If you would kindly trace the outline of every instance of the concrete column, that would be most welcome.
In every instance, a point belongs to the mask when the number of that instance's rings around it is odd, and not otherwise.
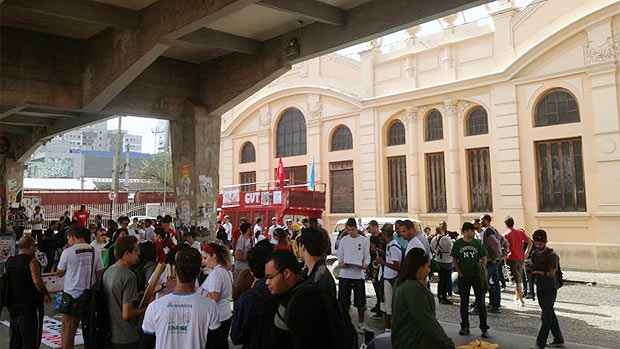
[[[594,142],[593,146],[597,167],[595,171],[597,177],[594,182],[600,187],[594,191],[598,193],[599,200],[596,211],[617,214],[620,210],[620,190],[616,184],[618,180],[618,168],[620,168],[620,132],[618,98],[618,89],[616,77],[616,65],[608,69],[590,73],[592,88],[592,112],[590,116],[594,122],[593,132]],[[581,118],[585,118],[584,113]]]
[[[361,69],[362,98],[363,97],[367,98],[375,96],[375,58],[377,55],[377,49],[369,49],[371,50],[364,51],[360,53]]]
[[[491,93],[494,121],[490,115],[489,125],[494,128],[491,133],[495,139],[490,150],[491,158],[495,157],[495,169],[492,168],[492,184],[494,213],[498,217],[512,216],[516,221],[526,225],[524,214],[523,199],[522,176],[520,160],[519,119],[517,106],[516,87],[510,84],[499,84],[493,86]]]
[[[260,125],[260,128],[257,133],[256,156],[256,164],[257,174],[256,178],[257,182],[266,182],[275,177],[272,162],[274,152],[271,140],[272,138],[271,124],[273,116],[269,103],[267,104],[261,108],[259,121]]]
[[[419,187],[419,160],[418,143],[419,139],[418,134],[418,125],[419,111],[417,107],[410,107],[406,111],[407,134],[406,139],[408,160],[407,163],[407,173],[409,174],[408,191],[408,210],[410,214],[416,215],[420,213],[420,190],[424,189]]]
[[[6,143],[0,137],[0,217],[0,233],[5,233],[7,226],[7,219],[8,209],[11,204],[19,204],[18,195],[23,188],[24,163],[15,160],[10,157],[8,151],[8,142]],[[7,144],[6,152],[2,152],[4,145]]]
[[[172,155],[174,170],[174,179],[177,197],[177,217],[180,223],[187,224],[195,224],[208,227],[212,230],[216,217],[216,201],[219,185],[219,163],[220,149],[221,115],[209,115],[204,105],[197,105],[187,101],[184,107],[182,119],[171,121],[170,126],[172,146]]]
[[[308,113],[306,122],[307,132],[308,146],[307,153],[309,162],[314,158],[316,181],[325,181],[324,178],[318,178],[322,175],[319,170],[321,167],[321,143],[325,141],[321,136],[321,124],[320,120],[322,113],[323,105],[320,95],[307,95],[307,107]],[[309,164],[307,170],[309,175],[310,168]]]
[[[454,221],[449,223],[449,225],[454,224],[458,226],[460,222],[460,214],[462,214],[460,176],[459,153],[459,142],[460,136],[458,130],[458,118],[455,100],[449,99],[444,102],[445,118],[446,122],[444,135],[447,143],[447,150],[445,158],[446,164],[446,179],[447,201],[447,211],[449,215],[449,220]],[[451,217],[455,215],[457,217]]]
[[[504,64],[514,61],[515,56],[514,40],[513,36],[512,19],[517,12],[517,10],[512,3],[508,3],[497,11],[490,13],[493,19],[495,27],[494,38],[494,62],[503,68]]]
[[[381,159],[381,147],[379,139],[380,128],[377,124],[375,109],[365,109],[360,112],[359,123],[359,130],[357,133],[357,138],[359,157],[359,164],[354,164],[354,169],[355,185],[359,187],[359,198],[356,197],[356,211],[361,216],[374,216],[380,214],[382,205],[383,199],[378,193],[384,193],[385,191],[381,171],[383,171],[383,159]]]

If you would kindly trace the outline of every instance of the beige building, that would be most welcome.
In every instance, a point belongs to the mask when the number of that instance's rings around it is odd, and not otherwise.
[[[563,267],[620,271],[620,133],[618,52],[620,48],[620,2],[616,0],[548,0],[517,9],[511,1],[498,2],[483,8],[490,16],[468,23],[461,14],[438,20],[445,30],[424,35],[419,26],[408,30],[409,38],[388,45],[376,40],[357,59],[336,54],[320,57],[295,66],[291,71],[224,115],[221,148],[221,185],[273,181],[280,156],[292,181],[305,183],[308,164],[314,160],[318,180],[327,184],[327,208],[323,217],[330,229],[336,220],[350,216],[411,216],[431,226],[445,219],[452,230],[487,211],[495,217],[495,226],[504,229],[503,218],[509,215],[530,232],[539,228],[547,230],[553,247],[560,252]]]

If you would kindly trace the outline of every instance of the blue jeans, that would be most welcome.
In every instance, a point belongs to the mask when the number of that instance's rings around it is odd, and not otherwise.
[[[500,307],[501,297],[501,290],[499,280],[500,270],[499,266],[500,266],[499,262],[487,262],[487,270],[489,282],[489,304],[491,307],[496,309]]]

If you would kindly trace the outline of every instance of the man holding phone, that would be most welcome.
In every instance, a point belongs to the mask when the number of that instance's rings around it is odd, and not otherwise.
[[[353,291],[354,297],[354,306],[358,309],[359,331],[363,330],[364,318],[366,305],[365,282],[365,271],[370,262],[370,244],[369,239],[359,234],[355,219],[349,219],[346,224],[345,229],[347,233],[341,240],[337,251],[340,267],[338,295],[338,299],[342,307],[343,311],[348,312],[351,302],[351,291]]]

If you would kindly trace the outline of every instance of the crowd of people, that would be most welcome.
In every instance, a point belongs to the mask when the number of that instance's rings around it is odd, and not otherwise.
[[[377,298],[376,306],[370,310],[375,318],[383,318],[393,348],[454,348],[455,344],[435,318],[436,302],[448,306],[453,304],[455,292],[460,296],[460,335],[470,336],[469,315],[478,315],[482,337],[489,337],[487,313],[501,313],[501,284],[511,278],[515,286],[515,301],[523,305],[526,297],[537,298],[542,310],[542,325],[534,348],[561,347],[564,341],[553,307],[562,281],[559,258],[547,245],[546,231],[536,230],[531,237],[509,217],[505,219],[506,232],[502,234],[493,226],[490,214],[463,224],[459,232],[449,231],[445,222],[434,228],[419,229],[412,219],[380,225],[372,220],[363,228],[351,217],[337,238],[337,249],[333,251],[328,233],[316,219],[286,220],[281,226],[275,217],[267,227],[260,218],[253,222],[243,220],[234,228],[229,216],[217,223],[213,240],[199,238],[195,229],[175,229],[170,216],[131,222],[126,216],[103,223],[100,217],[89,225],[89,212],[83,207],[71,216],[67,213],[43,229],[43,215],[38,208],[32,216],[32,234],[19,233],[18,253],[7,261],[5,303],[10,313],[12,349],[39,348],[45,302],[53,301],[41,276],[63,277],[63,289],[55,305],[62,318],[62,348],[73,348],[75,334],[81,323],[87,348],[229,348],[230,341],[247,349],[272,348],[359,348],[359,337],[368,333],[366,282],[371,281]],[[337,279],[328,268],[326,257],[333,254],[338,258]],[[433,294],[430,286],[433,279],[438,278],[437,292]],[[350,315],[351,304],[356,309],[356,326]],[[471,309],[469,303],[472,290],[475,297]],[[546,343],[550,331],[554,342]],[[512,274],[506,277],[505,264]]]

